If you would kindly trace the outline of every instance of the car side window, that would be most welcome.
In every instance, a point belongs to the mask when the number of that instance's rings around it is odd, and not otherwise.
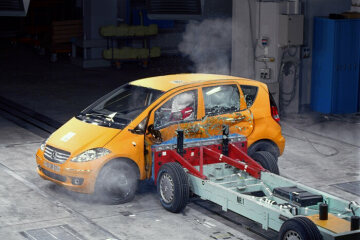
[[[204,87],[203,89],[203,93],[205,109],[205,114],[208,116],[220,115],[222,114],[236,112],[240,111],[240,95],[238,87],[235,85],[218,85],[220,86]]]
[[[155,111],[154,122],[154,129],[160,129],[167,126],[177,123],[191,121],[196,119],[197,107],[197,90],[192,90],[190,91],[182,92],[172,98],[165,103],[159,108]]]
[[[245,98],[246,103],[248,108],[250,108],[253,104],[256,98],[258,90],[258,87],[249,85],[242,85],[240,86]]]

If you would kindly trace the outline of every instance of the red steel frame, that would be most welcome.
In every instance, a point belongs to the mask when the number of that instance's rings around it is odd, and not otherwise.
[[[153,173],[155,182],[156,184],[159,169],[164,164],[170,162],[178,162],[193,175],[204,180],[208,178],[203,173],[203,165],[224,162],[239,169],[248,173],[252,176],[259,179],[262,171],[267,171],[262,166],[246,154],[247,150],[247,146],[246,142],[235,142],[228,144],[228,155],[226,156],[222,154],[222,144],[217,144],[205,146],[184,148],[184,154],[180,155],[176,149],[156,151],[154,151],[154,173]],[[194,167],[199,165],[199,171]]]

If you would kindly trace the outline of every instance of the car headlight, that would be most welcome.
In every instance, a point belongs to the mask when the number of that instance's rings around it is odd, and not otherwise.
[[[48,138],[44,140],[43,141],[40,146],[40,150],[43,151],[45,151],[45,147],[49,138]]]
[[[85,162],[94,160],[104,156],[110,153],[111,153],[111,151],[107,149],[103,148],[93,148],[95,149],[91,149],[87,150],[84,152],[71,159],[72,162]]]

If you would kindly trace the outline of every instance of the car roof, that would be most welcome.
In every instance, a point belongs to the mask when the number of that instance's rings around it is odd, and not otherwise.
[[[248,83],[250,82],[254,85],[261,85],[261,83],[257,81],[244,78],[237,77],[225,75],[211,74],[187,73],[185,74],[177,74],[152,77],[141,79],[130,82],[131,85],[141,86],[158,90],[166,92],[174,88],[182,86],[195,84],[209,82],[209,83],[218,81],[227,80],[232,80],[243,81]]]

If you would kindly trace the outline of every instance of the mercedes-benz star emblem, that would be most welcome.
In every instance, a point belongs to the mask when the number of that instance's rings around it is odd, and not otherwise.
[[[53,151],[51,155],[51,158],[54,159],[55,159],[56,155],[56,151]]]

